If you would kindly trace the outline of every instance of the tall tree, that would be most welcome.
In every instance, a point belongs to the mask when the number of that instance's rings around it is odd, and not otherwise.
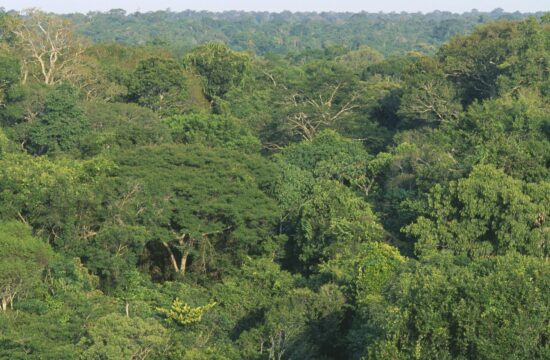
[[[71,23],[67,20],[57,16],[47,14],[37,9],[29,9],[20,17],[13,19],[12,30],[18,40],[16,44],[18,51],[22,54],[23,84],[27,81],[30,75],[46,85],[53,85],[74,77],[81,62],[81,58],[85,48],[83,42],[74,35]]]
[[[223,272],[246,257],[270,254],[274,257],[278,250],[277,237],[270,233],[276,223],[278,212],[275,202],[262,191],[271,175],[272,167],[260,158],[224,149],[210,149],[198,146],[167,145],[156,147],[144,147],[118,154],[115,159],[118,165],[115,180],[118,184],[122,202],[118,217],[122,223],[145,226],[149,232],[147,246],[152,263],[157,266],[167,264],[175,274],[184,275],[192,262],[198,271],[212,270]]]

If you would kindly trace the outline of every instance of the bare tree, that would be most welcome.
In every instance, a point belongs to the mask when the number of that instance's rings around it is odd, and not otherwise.
[[[339,119],[358,107],[356,101],[358,97],[356,94],[351,94],[347,101],[339,104],[335,104],[335,98],[342,89],[344,84],[340,82],[332,87],[326,96],[320,94],[316,97],[299,96],[299,94],[295,94],[290,97],[290,102],[298,111],[294,112],[288,117],[288,121],[292,129],[299,132],[304,140],[311,141],[314,137],[320,128],[334,125]]]
[[[402,104],[399,110],[399,114],[410,118],[414,118],[440,123],[452,121],[457,121],[460,116],[461,108],[460,104],[456,99],[456,91],[445,81],[434,79],[430,79],[418,83],[404,94],[401,102]]]
[[[26,82],[30,75],[47,85],[52,85],[77,76],[85,48],[82,41],[75,36],[70,22],[57,16],[50,15],[36,9],[30,9],[23,12],[21,17],[15,20],[12,25],[12,31],[18,41],[16,45],[23,58],[22,65],[22,83]]]

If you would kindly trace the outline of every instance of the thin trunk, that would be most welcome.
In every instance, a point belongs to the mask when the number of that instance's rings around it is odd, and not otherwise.
[[[126,317],[130,318],[129,317],[129,303],[127,300],[125,303],[125,309]]]
[[[185,274],[186,270],[186,265],[189,254],[189,252],[188,251],[184,251],[184,252],[181,259],[180,266],[180,272],[183,276]]]
[[[180,263],[180,272],[183,276],[184,275],[186,271],[187,262],[190,252],[189,250],[184,250],[182,256]],[[188,244],[189,248],[191,248],[194,244],[196,240],[195,238],[190,238]],[[184,241],[185,237],[182,237],[178,240],[180,245],[183,248],[185,244]]]
[[[163,245],[167,250],[169,254],[170,260],[173,267],[176,272],[179,272],[178,264],[174,254],[170,247],[170,245],[166,242],[163,241],[162,243]]]
[[[180,249],[187,249],[185,250],[179,250],[183,252],[179,260],[179,264],[173,251],[171,247],[168,243],[163,241],[162,243],[169,253],[170,261],[176,273],[181,273],[179,274],[184,275],[186,271],[187,261],[191,252],[185,247],[185,234],[183,236],[177,239]],[[188,247],[192,247],[196,240],[197,239],[191,238],[188,243]]]
[[[21,81],[23,86],[24,85],[27,83],[28,75],[29,72],[26,68],[23,72],[22,81]]]
[[[2,298],[1,305],[2,311],[7,311],[8,302],[7,298]]]

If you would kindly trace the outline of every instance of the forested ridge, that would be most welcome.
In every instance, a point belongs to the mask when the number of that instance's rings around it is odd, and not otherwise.
[[[550,359],[550,112],[550,14],[530,16],[497,12],[482,14],[382,14],[152,13],[127,15],[119,11],[97,14],[60,16],[31,9],[23,14],[0,12],[0,359],[492,359]],[[364,31],[387,19],[392,30],[383,34]],[[437,40],[424,38],[447,20]],[[184,26],[193,26],[194,38],[180,38]],[[341,23],[345,29],[320,26],[324,22]],[[295,39],[288,31],[303,26]],[[264,24],[255,32],[254,21]]]

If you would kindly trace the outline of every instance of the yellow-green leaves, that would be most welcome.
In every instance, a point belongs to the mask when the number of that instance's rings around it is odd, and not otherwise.
[[[182,326],[191,325],[198,323],[202,320],[203,315],[212,308],[218,304],[215,302],[210,303],[204,306],[192,307],[176,298],[171,305],[170,309],[158,308],[156,310],[165,315],[167,319],[171,320],[178,324]]]

